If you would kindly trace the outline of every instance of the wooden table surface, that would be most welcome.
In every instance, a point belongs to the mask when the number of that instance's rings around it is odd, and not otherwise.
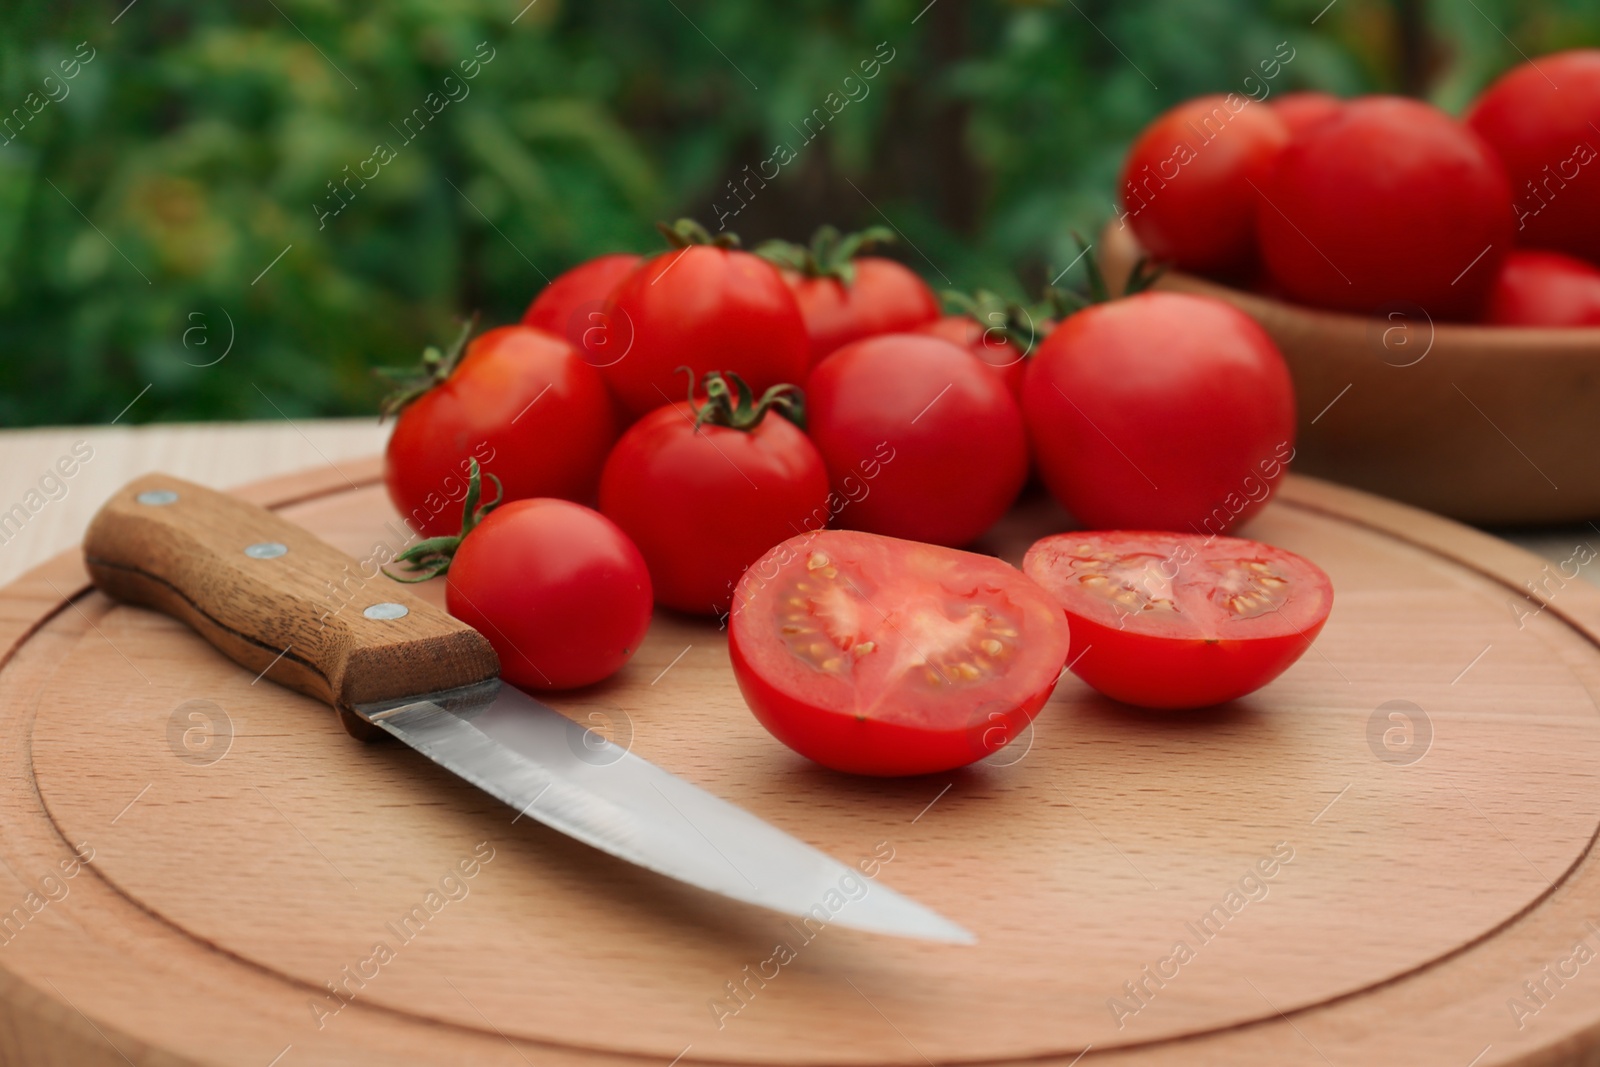
[[[219,424],[165,424],[131,427],[61,427],[0,431],[0,585],[8,582],[32,566],[79,542],[92,514],[114,490],[141,473],[161,471],[217,488],[226,488],[314,466],[338,464],[380,452],[390,430],[369,417],[356,419],[275,421]],[[1551,574],[1558,576],[1564,562],[1569,578],[1578,559],[1591,559],[1578,573],[1600,585],[1600,523],[1586,523],[1567,527],[1495,532],[1551,561]],[[75,471],[69,479],[52,478],[59,460],[72,458],[74,447],[93,450],[88,460],[66,466]],[[36,505],[20,530],[5,516],[18,505]],[[1580,543],[1588,550],[1574,557]]]
[[[157,470],[220,489],[314,466],[334,465],[381,452],[390,427],[368,417],[352,419],[134,426],[61,427],[0,431],[0,585],[10,581],[32,566],[78,543],[94,511],[118,488],[137,475]],[[18,505],[33,506],[21,531],[7,515]],[[65,457],[72,477],[59,479],[57,464]],[[75,463],[74,449],[90,458]]]

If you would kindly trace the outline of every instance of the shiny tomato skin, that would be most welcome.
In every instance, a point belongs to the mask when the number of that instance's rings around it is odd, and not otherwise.
[[[658,605],[702,615],[726,611],[736,583],[747,566],[774,545],[801,530],[823,526],[828,519],[828,478],[821,456],[806,435],[790,422],[771,412],[749,431],[708,424],[695,429],[688,405],[680,403],[653,410],[623,434],[607,462],[600,485],[600,509],[636,542],[649,568]]]
[[[600,370],[616,398],[632,418],[685,397],[687,380],[678,367],[690,367],[697,382],[709,370],[741,375],[758,396],[772,385],[801,382],[808,366],[808,340],[798,304],[777,268],[753,254],[706,245],[693,245],[654,256],[626,276],[612,293],[602,314],[606,325],[586,335],[585,354]]]
[[[1135,531],[1094,531],[1053,535],[1034,543],[1024,558],[1023,571],[1058,599],[1068,620],[1072,642],[1068,661],[1074,673],[1102,694],[1135,706],[1173,710],[1206,707],[1242,697],[1266,685],[1299,659],[1321,631],[1332,608],[1333,590],[1327,575],[1306,559],[1278,548],[1236,538]]]
[[[1051,494],[1087,529],[1141,528],[1222,533],[1247,519],[1263,505],[1293,454],[1296,419],[1292,381],[1279,350],[1265,332],[1243,312],[1211,298],[1168,292],[1147,292],[1085,309],[1065,319],[1030,357],[1023,405],[1036,469]]]
[[[643,261],[641,256],[625,253],[613,253],[599,256],[578,265],[559,275],[537,294],[522,317],[522,324],[563,337],[583,354],[585,333],[601,324],[601,315],[607,299],[620,281]]]
[[[1231,274],[1247,269],[1255,259],[1255,227],[1260,193],[1288,137],[1287,128],[1274,111],[1245,97],[1221,94],[1195,98],[1164,113],[1147,127],[1130,149],[1121,175],[1122,221],[1131,226],[1143,247],[1155,258],[1197,272]]]
[[[502,679],[524,689],[559,690],[593,684],[617,672],[635,654],[650,624],[652,597],[649,573],[637,548],[613,522],[587,507],[562,500],[541,498],[511,502],[493,511],[461,542],[446,577],[446,602],[449,613],[485,635],[501,658]]]
[[[406,520],[425,537],[440,536],[460,531],[469,460],[476,457],[484,471],[499,477],[507,500],[544,496],[587,502],[593,498],[605,459],[618,434],[615,412],[599,372],[584,362],[573,347],[551,334],[521,326],[507,326],[489,330],[472,340],[451,376],[405,408],[400,414],[386,448],[384,474],[391,501]],[[484,479],[485,498],[494,496],[494,488]]]
[[[849,285],[834,277],[809,277],[795,271],[784,271],[784,278],[796,295],[808,334],[812,367],[844,344],[875,335],[908,331],[939,316],[939,302],[930,288],[915,272],[895,261],[879,257],[863,256],[853,259],[855,278]]]
[[[729,652],[740,689],[756,717],[775,737],[802,755],[837,771],[892,777],[932,773],[973,763],[1021,735],[1049,697],[1061,673],[1069,641],[1067,622],[1050,596],[1014,568],[992,557],[864,533],[824,530],[789,538],[751,566],[739,583],[729,624]]]
[[[988,367],[1005,385],[1014,398],[1020,400],[1026,366],[1024,354],[1007,338],[997,330],[987,329],[974,318],[964,315],[953,315],[942,317],[918,327],[912,332],[940,338],[965,348]]]
[[[812,371],[806,389],[809,431],[825,461],[839,508],[836,523],[848,528],[954,547],[968,544],[992,526],[1013,503],[1027,478],[1028,460],[1025,432],[1016,402],[999,378],[966,350],[937,338],[913,334],[889,334],[852,343],[833,353]]]
[[[1312,91],[1298,91],[1271,97],[1268,105],[1284,123],[1291,138],[1321,121],[1339,112],[1344,104],[1343,100],[1331,94]]]
[[[1546,55],[1512,70],[1490,85],[1469,110],[1465,123],[1490,144],[1504,164],[1510,179],[1517,223],[1516,239],[1520,245],[1561,251],[1600,264],[1600,136],[1600,48]]]
[[[1395,304],[1419,305],[1433,320],[1475,318],[1501,261],[1512,245],[1511,187],[1501,164],[1484,140],[1429,104],[1395,97],[1368,97],[1347,102],[1338,113],[1302,132],[1280,154],[1258,211],[1257,229],[1263,260],[1279,286],[1293,301],[1366,315]]]
[[[1510,254],[1502,265],[1490,294],[1484,321],[1491,325],[1537,327],[1600,327],[1600,269],[1582,260],[1556,252],[1520,249]]]

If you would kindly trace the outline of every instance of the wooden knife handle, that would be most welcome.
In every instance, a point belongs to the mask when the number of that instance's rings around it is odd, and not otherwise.
[[[353,712],[354,706],[478,683],[498,675],[498,657],[484,636],[377,572],[377,560],[364,566],[309,533],[260,507],[171,476],[153,474],[135,480],[116,493],[98,512],[84,537],[85,564],[97,588],[119,600],[152,608],[181,620],[252,673],[334,704],[351,733],[368,737],[373,730]]]

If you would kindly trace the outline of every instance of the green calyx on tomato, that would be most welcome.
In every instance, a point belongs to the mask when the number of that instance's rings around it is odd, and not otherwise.
[[[1087,277],[1087,293],[1083,294],[1051,284],[1045,287],[1044,298],[1049,314],[1059,321],[1073,313],[1097,304],[1107,303],[1113,299],[1104,275],[1092,250],[1081,235],[1074,231],[1072,235],[1079,250],[1079,258],[1083,260]],[[1148,255],[1141,255],[1130,270],[1121,297],[1130,297],[1151,288],[1166,270],[1163,264],[1153,262]]]
[[[848,286],[854,283],[856,275],[855,258],[872,247],[893,243],[897,237],[888,227],[874,226],[847,236],[831,225],[824,225],[815,232],[809,247],[777,239],[766,241],[755,249],[755,253],[782,268],[794,271],[807,278],[833,278]]]
[[[677,369],[689,375],[688,405],[695,415],[694,424],[697,430],[706,424],[748,432],[758,426],[770,410],[803,430],[805,426],[804,396],[800,387],[790,384],[779,384],[769,387],[758,400],[742,376],[732,372],[708,372],[700,384],[706,398],[704,404],[697,401],[692,371],[687,366]]]
[[[406,564],[408,575],[397,575],[384,571],[387,576],[395,580],[408,583],[419,583],[447,573],[461,543],[486,516],[503,502],[504,492],[500,481],[493,473],[487,476],[495,484],[496,494],[492,500],[480,503],[482,489],[480,468],[476,457],[469,460],[469,481],[463,504],[463,517],[459,534],[429,538],[422,541],[396,556],[396,562]]]
[[[1083,293],[1053,285],[1046,286],[1038,303],[1031,306],[985,289],[969,293],[951,289],[940,294],[947,311],[969,318],[983,327],[982,343],[990,346],[1008,343],[1024,357],[1030,356],[1056,323],[1085,308],[1113,300],[1108,284],[1094,254],[1081,235],[1073,233],[1087,276],[1087,291]],[[1130,272],[1121,297],[1131,296],[1150,288],[1165,270],[1163,265],[1153,263],[1148,256],[1140,256]]]
[[[479,314],[475,312],[463,324],[459,333],[448,349],[441,351],[437,346],[429,345],[424,349],[420,367],[400,368],[374,368],[374,374],[393,383],[395,388],[382,400],[380,407],[380,421],[398,413],[426,393],[450,377],[459,362],[478,323]]]
[[[671,224],[657,221],[656,228],[673,248],[682,249],[698,245],[702,245],[727,249],[739,247],[741,242],[737,235],[731,232],[723,232],[714,236],[709,233],[702,224],[691,218],[684,217]]]
[[[956,290],[946,290],[939,295],[948,311],[971,318],[983,328],[983,341],[991,345],[1002,340],[1012,345],[1026,358],[1040,340],[1040,327],[1049,316],[1049,312],[1041,311],[986,289],[980,289],[970,294]]]

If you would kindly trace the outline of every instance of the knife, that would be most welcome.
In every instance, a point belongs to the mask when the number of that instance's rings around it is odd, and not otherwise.
[[[85,564],[97,588],[116,599],[172,615],[252,673],[332,704],[349,733],[366,740],[387,734],[532,819],[619,858],[693,886],[771,910],[877,933],[958,943],[975,941],[966,929],[756,817],[629,752],[498,679],[498,657],[484,636],[386,578],[364,575],[358,562],[260,506],[172,477],[155,473],[131,482],[101,507],[84,537]],[[858,884],[870,885],[864,896],[842,891]]]

